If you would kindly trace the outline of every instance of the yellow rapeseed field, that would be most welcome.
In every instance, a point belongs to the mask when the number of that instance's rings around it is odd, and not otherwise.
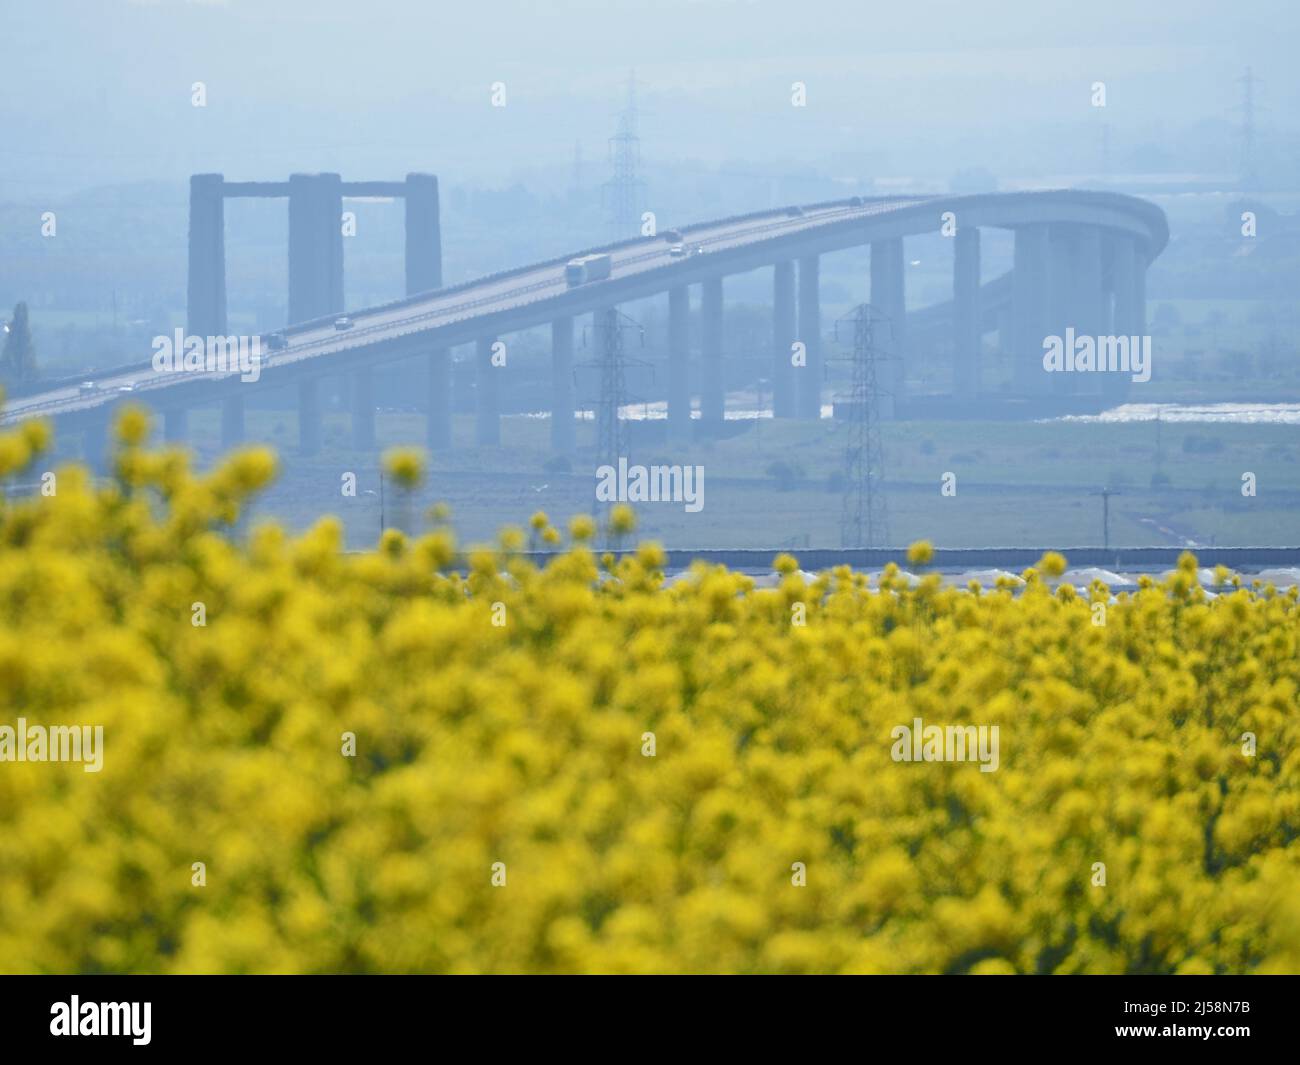
[[[615,561],[593,550],[590,518],[561,532],[542,514],[460,565],[447,525],[415,539],[390,531],[373,552],[344,553],[339,522],[327,517],[300,538],[256,524],[242,544],[228,534],[248,498],[275,474],[272,454],[249,449],[199,477],[179,452],[148,450],[144,415],[124,416],[112,485],[96,488],[78,467],[59,468],[53,493],[5,502],[0,517],[0,726],[102,725],[102,769],[65,762],[0,761],[0,970],[8,972],[1292,972],[1300,970],[1300,613],[1295,592],[1245,587],[1213,598],[1198,587],[1190,555],[1171,578],[1114,599],[1102,588],[1051,587],[1065,560],[1048,556],[1023,589],[952,589],[890,571],[875,585],[845,567],[808,579],[785,557],[777,588],[714,566],[666,587],[655,544]],[[999,763],[895,761],[893,731],[914,721],[999,728]],[[48,441],[40,425],[0,436],[0,476],[25,468]],[[564,538],[568,551],[540,570],[519,549]],[[419,480],[418,462],[398,454],[389,469],[407,484]]]

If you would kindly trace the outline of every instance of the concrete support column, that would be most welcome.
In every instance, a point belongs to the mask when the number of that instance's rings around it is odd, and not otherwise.
[[[570,453],[576,448],[575,393],[573,374],[574,322],[570,315],[554,320],[551,327],[552,350],[551,448],[558,453]]]
[[[1139,343],[1146,330],[1145,319],[1145,260],[1134,237],[1125,234],[1115,236],[1111,243],[1112,259],[1111,285],[1114,295],[1113,335],[1137,338]],[[1103,378],[1103,397],[1108,404],[1122,403],[1128,395],[1131,383],[1131,374],[1108,374]]]
[[[1114,244],[1114,267],[1112,275],[1112,286],[1115,292],[1115,335],[1132,335],[1145,326],[1141,324],[1140,294],[1141,284],[1139,274],[1142,267],[1137,243],[1134,238],[1123,235],[1116,238]]]
[[[336,314],[344,311],[344,279],[342,217],[342,177],[336,173],[319,174],[321,185],[321,225],[323,242],[328,255],[326,281],[329,305],[325,313]]]
[[[407,296],[442,288],[442,281],[439,188],[436,176],[409,172],[405,179],[405,283]],[[445,451],[451,449],[451,400],[452,388],[450,351],[445,348],[428,353],[429,380],[426,443],[431,451]]]
[[[704,427],[712,429],[720,428],[724,420],[725,399],[723,361],[723,279],[719,276],[702,282],[701,324],[702,379],[701,392],[701,420]]]
[[[1073,299],[1074,305],[1073,324],[1077,334],[1095,337],[1105,335],[1107,331],[1107,316],[1105,312],[1105,295],[1102,282],[1102,251],[1101,230],[1095,226],[1082,226],[1076,231],[1074,247],[1074,286]]]
[[[188,248],[187,309],[186,328],[188,336],[222,336],[226,334],[226,295],[224,249],[224,180],[222,174],[200,174],[191,176]]]
[[[902,237],[872,242],[870,268],[870,304],[885,320],[878,332],[876,344],[886,358],[878,369],[877,379],[883,393],[879,405],[883,417],[895,417],[904,389],[906,361],[906,323],[904,264],[904,243]]]
[[[996,311],[996,320],[998,351],[1005,357],[1009,359],[1015,350],[1014,330],[1015,320],[1012,304],[1009,300]]]
[[[450,349],[436,349],[428,355],[429,384],[428,389],[428,413],[426,425],[426,441],[430,451],[446,451],[452,448],[452,362]]]
[[[1076,298],[1074,235],[1073,227],[1062,225],[1051,225],[1049,231],[1047,298],[1048,327],[1045,334],[1064,338],[1068,327],[1078,329],[1076,318],[1078,307]],[[1075,375],[1063,372],[1043,373],[1049,392],[1063,394],[1074,391],[1078,383]]]
[[[438,179],[434,175],[411,173],[406,175],[405,210],[405,257],[406,291],[409,295],[442,288],[442,260]]]
[[[341,226],[342,204],[341,177],[337,174],[292,174],[289,180],[289,324],[339,313],[343,310],[343,259]]]
[[[1071,293],[1072,310],[1071,321],[1077,336],[1090,336],[1095,340],[1109,333],[1107,295],[1103,288],[1103,263],[1102,234],[1099,226],[1076,227],[1073,246],[1073,289]],[[1106,380],[1084,373],[1068,375],[1071,393],[1094,393],[1104,390]]]
[[[689,441],[691,435],[691,400],[689,378],[689,320],[690,302],[689,289],[685,286],[678,286],[669,290],[668,357],[668,438],[675,442]]]
[[[351,391],[351,422],[353,448],[360,450],[373,450],[375,446],[375,407],[372,369],[366,365],[352,371],[350,375]]]
[[[311,456],[319,453],[322,439],[322,416],[320,400],[320,384],[317,378],[302,379],[298,384],[298,418],[299,450],[302,455]]]
[[[221,421],[221,449],[226,450],[243,444],[245,437],[245,416],[244,399],[242,395],[227,396],[222,402]]]
[[[475,362],[476,398],[476,441],[479,446],[498,446],[500,442],[500,416],[498,390],[497,368],[492,365],[492,347],[496,340],[495,336],[477,340]]]
[[[1050,386],[1042,366],[1043,340],[1049,333],[1047,307],[1049,256],[1049,230],[1046,224],[1036,223],[1018,227],[1015,231],[1013,277],[1014,389],[1031,395],[1045,392]]]
[[[318,294],[319,284],[316,263],[319,257],[319,237],[315,227],[314,195],[316,187],[312,174],[291,174],[289,179],[288,214],[288,320],[290,325],[315,317],[321,313]]]
[[[164,428],[164,441],[170,444],[179,444],[188,441],[188,410],[184,408],[170,408],[163,411]]]
[[[805,346],[806,364],[797,370],[799,418],[820,419],[823,370],[821,339],[821,320],[819,286],[819,256],[813,255],[799,259],[798,267],[798,340]]]
[[[794,418],[797,413],[797,397],[795,387],[795,369],[792,363],[792,346],[796,339],[795,265],[791,260],[774,264],[772,397],[774,418]]]
[[[954,241],[954,263],[953,286],[954,311],[953,362],[953,390],[956,395],[973,399],[981,387],[982,341],[980,295],[980,233],[977,227],[963,225],[958,228]]]

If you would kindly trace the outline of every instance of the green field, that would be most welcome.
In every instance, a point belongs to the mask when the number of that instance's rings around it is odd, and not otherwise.
[[[1138,424],[907,422],[882,427],[890,543],[896,545],[927,537],[940,547],[1092,545],[1102,543],[1100,488],[1110,487],[1110,536],[1112,545],[1292,545],[1300,543],[1300,436],[1295,426],[1163,423]],[[293,528],[303,528],[325,512],[342,516],[352,545],[371,543],[383,524],[419,525],[429,504],[445,500],[463,540],[487,540],[504,524],[521,524],[539,508],[558,521],[593,508],[596,465],[590,422],[579,427],[580,449],[564,472],[549,449],[547,420],[506,416],[500,448],[465,448],[431,458],[427,483],[405,502],[379,478],[379,454],[351,450],[348,418],[339,412],[326,415],[323,452],[309,460],[296,455],[297,422],[293,412],[248,411],[248,440],[273,445],[282,457],[282,476],[256,505],[257,517],[275,516]],[[820,424],[759,421],[735,437],[672,448],[662,443],[637,443],[635,422],[625,452],[632,463],[702,465],[705,473],[704,509],[694,514],[670,502],[639,505],[640,530],[672,547],[839,547],[845,424],[824,419]],[[424,418],[417,414],[381,413],[376,417],[379,449],[423,440]],[[190,431],[200,465],[216,458],[219,427],[216,409],[191,412]],[[457,416],[454,438],[467,443],[473,436],[473,417]],[[941,495],[941,478],[951,471],[956,477],[956,496]],[[357,496],[342,495],[343,474],[357,474]],[[1256,477],[1256,497],[1242,497],[1244,472]],[[63,440],[64,457],[76,457],[77,441]]]

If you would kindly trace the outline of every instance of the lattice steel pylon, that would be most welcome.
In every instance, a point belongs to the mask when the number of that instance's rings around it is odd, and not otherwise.
[[[878,363],[885,357],[877,346],[878,330],[888,326],[888,319],[868,304],[861,304],[842,320],[853,323],[853,346],[848,404],[848,436],[844,458],[844,484],[841,513],[841,546],[847,548],[886,547],[889,539],[887,503],[884,487],[884,457],[880,433]]]
[[[609,153],[613,176],[602,186],[612,234],[615,240],[639,236],[641,231],[641,206],[644,183],[640,176],[640,142],[638,130],[639,116],[636,97],[636,82],[634,73],[629,76],[626,104],[618,119],[617,132],[609,141]]]
[[[1241,112],[1240,143],[1240,182],[1243,190],[1249,192],[1257,191],[1259,183],[1256,167],[1256,116],[1260,109],[1256,97],[1256,88],[1262,82],[1253,72],[1252,68],[1248,66],[1243,76],[1236,80],[1242,87],[1242,103],[1233,109]]]
[[[644,345],[644,330],[640,324],[613,306],[596,312],[593,316],[593,344],[596,358],[574,368],[575,383],[579,369],[588,368],[595,371],[598,392],[592,403],[596,431],[595,448],[598,464],[618,468],[619,459],[626,456],[623,428],[620,411],[631,402],[626,385],[626,372],[629,365],[645,367],[644,361],[627,359],[623,332],[627,329],[635,329]],[[593,505],[593,514],[600,508]]]
[[[624,455],[622,425],[619,413],[627,401],[621,314],[616,308],[610,308],[595,314],[595,334],[599,376],[599,395],[595,409],[597,435],[596,444],[598,458],[605,464],[617,466],[619,457]]]

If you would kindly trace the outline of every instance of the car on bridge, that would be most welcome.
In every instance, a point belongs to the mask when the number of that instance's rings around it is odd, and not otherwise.
[[[348,316],[339,316],[334,321],[334,330],[341,331],[351,329],[354,324],[353,319]]]
[[[99,385],[93,381],[84,381],[79,385],[78,392],[80,396],[96,395],[100,390]]]
[[[287,340],[284,333],[276,332],[269,335],[265,338],[267,350],[271,352],[284,351],[287,347]]]

